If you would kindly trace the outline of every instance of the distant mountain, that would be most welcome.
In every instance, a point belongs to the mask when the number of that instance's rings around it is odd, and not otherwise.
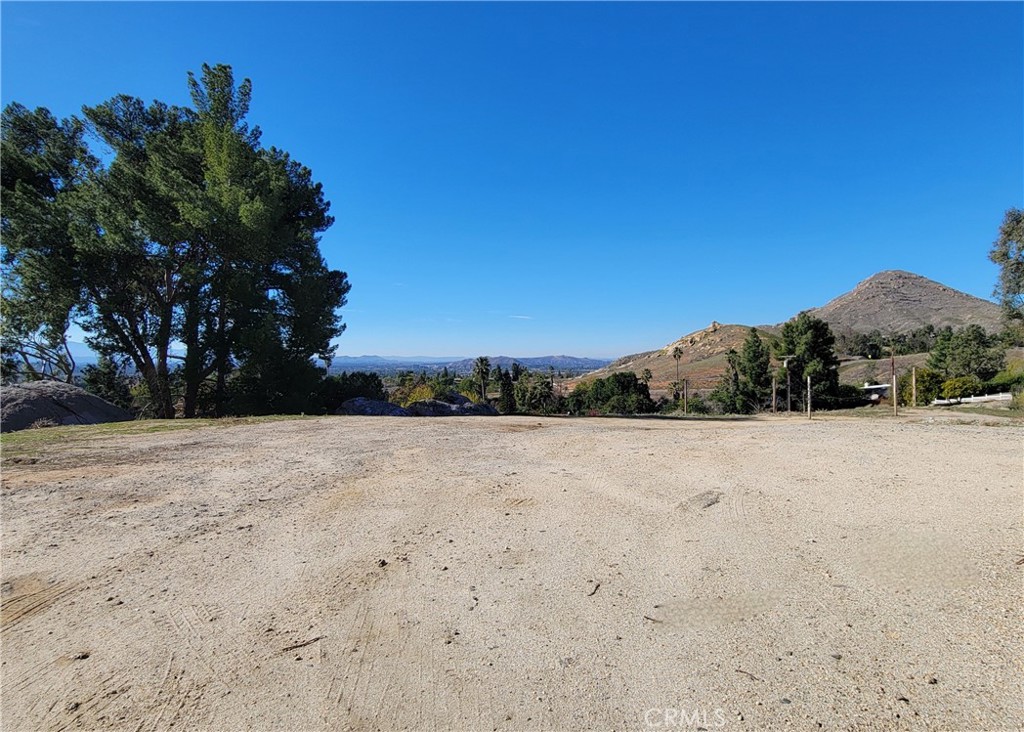
[[[955,329],[971,324],[978,324],[991,333],[1001,330],[1001,311],[998,304],[972,296],[913,273],[895,270],[881,272],[861,282],[851,291],[839,296],[823,306],[808,311],[812,315],[828,322],[835,332],[866,333],[876,329],[884,334],[903,333],[928,325],[938,328],[950,326]]]
[[[385,357],[367,355],[363,356],[337,356],[333,359],[330,370],[333,374],[345,371],[368,371],[386,375],[408,370],[431,373],[439,372],[446,368],[452,373],[467,374],[472,372],[475,358],[453,357]],[[550,368],[560,372],[583,373],[609,364],[609,359],[596,359],[560,355],[554,356],[519,358],[504,356],[489,357],[491,367],[500,366],[505,369],[511,368],[512,364],[516,363],[533,370],[546,370]]]
[[[440,357],[422,356],[401,356],[385,357],[374,355],[363,355],[359,356],[333,356],[332,369],[343,366],[343,370],[352,370],[363,366],[386,365],[390,366],[438,364],[443,365],[462,358],[458,356],[444,356]]]
[[[504,356],[489,357],[491,367],[500,366],[504,369],[509,369],[514,362],[532,370],[546,370],[552,367],[555,371],[582,373],[603,367],[610,363],[610,359],[597,359],[559,355],[539,357],[519,358]],[[472,371],[475,359],[464,359],[447,364],[448,370],[460,373],[467,373]]]

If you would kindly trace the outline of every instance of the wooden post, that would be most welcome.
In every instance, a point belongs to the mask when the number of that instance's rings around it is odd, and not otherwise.
[[[809,374],[807,377],[807,415],[808,419],[811,419],[812,404],[811,403],[811,378]]]
[[[777,413],[777,377],[773,375],[772,382],[772,412],[773,414]]]
[[[912,369],[912,406],[915,407],[917,406],[917,400],[916,377],[916,365]]]
[[[684,378],[683,381],[683,393],[684,411],[684,415],[688,415],[688,380]]]
[[[897,378],[894,355],[891,362],[891,380],[890,394],[893,405],[893,412],[894,416],[898,416],[898,389]]]

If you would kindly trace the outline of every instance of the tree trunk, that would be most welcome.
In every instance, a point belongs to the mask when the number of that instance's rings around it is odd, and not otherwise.
[[[214,412],[216,417],[224,417],[227,399],[226,382],[227,376],[230,372],[230,356],[231,350],[230,345],[227,341],[227,303],[222,297],[218,304],[218,319],[217,332],[215,344],[214,363],[216,370],[216,378],[214,400]]]
[[[183,416],[190,419],[197,417],[197,406],[200,387],[204,376],[202,367],[203,355],[200,350],[199,335],[200,305],[197,297],[189,297],[184,319],[183,332],[183,340],[186,350],[183,372],[184,382]]]

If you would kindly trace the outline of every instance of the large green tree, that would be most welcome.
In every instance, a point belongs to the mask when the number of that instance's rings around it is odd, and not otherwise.
[[[803,312],[783,325],[779,340],[774,343],[775,357],[781,361],[785,359],[789,366],[781,368],[779,374],[784,382],[788,373],[793,402],[798,405],[804,405],[806,390],[805,385],[807,376],[811,376],[812,388],[812,400],[823,405],[837,397],[839,389],[838,362],[834,349],[836,340],[827,322]]]
[[[212,379],[212,411],[281,409],[300,410],[319,377],[310,359],[330,360],[330,341],[344,330],[336,311],[344,304],[349,287],[345,273],[328,269],[318,249],[319,235],[333,223],[322,189],[309,170],[278,149],[260,147],[260,132],[245,123],[252,91],[248,79],[236,86],[230,66],[203,66],[200,78],[190,74],[191,110],[120,96],[82,111],[86,119],[57,122],[48,112],[11,105],[4,112],[3,135],[4,174],[3,191],[5,322],[18,321],[20,332],[57,336],[73,321],[86,330],[88,343],[102,354],[127,357],[144,380],[159,417],[174,416],[179,395],[185,416],[196,415],[202,386]],[[113,154],[107,165],[99,164],[83,141],[87,127]],[[32,312],[32,297],[52,290],[45,316],[21,325],[22,312]],[[240,399],[230,400],[229,376],[237,372]],[[172,384],[181,382],[181,394],[174,394]],[[8,154],[17,163],[8,171]]]
[[[1001,346],[997,337],[988,335],[982,327],[975,323],[955,331],[945,330],[941,332],[929,356],[928,367],[946,378],[973,376],[983,379],[988,379],[995,375],[1003,366],[1005,359],[1005,351]]]
[[[1012,320],[1024,320],[1024,209],[1010,208],[1005,213],[998,237],[994,243],[989,256],[991,260],[1001,268],[994,293],[999,299],[1008,318]]]
[[[75,261],[75,243],[71,231],[84,189],[98,163],[85,143],[86,126],[78,119],[58,120],[45,108],[31,111],[16,102],[4,109],[0,123],[0,229],[2,289],[0,308],[2,347],[6,361],[32,377],[47,377],[72,382],[75,364],[67,343],[66,333],[82,287]]]

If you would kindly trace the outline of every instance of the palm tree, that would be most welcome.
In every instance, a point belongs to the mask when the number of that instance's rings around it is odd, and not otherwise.
[[[486,393],[490,375],[490,364],[489,359],[485,356],[480,356],[475,360],[473,374],[480,383],[481,397],[481,401],[486,402],[487,398]]]
[[[677,345],[674,348],[671,354],[676,362],[676,379],[674,387],[675,391],[674,397],[677,402],[679,397],[678,391],[679,377],[679,366],[683,353],[681,347]]]

